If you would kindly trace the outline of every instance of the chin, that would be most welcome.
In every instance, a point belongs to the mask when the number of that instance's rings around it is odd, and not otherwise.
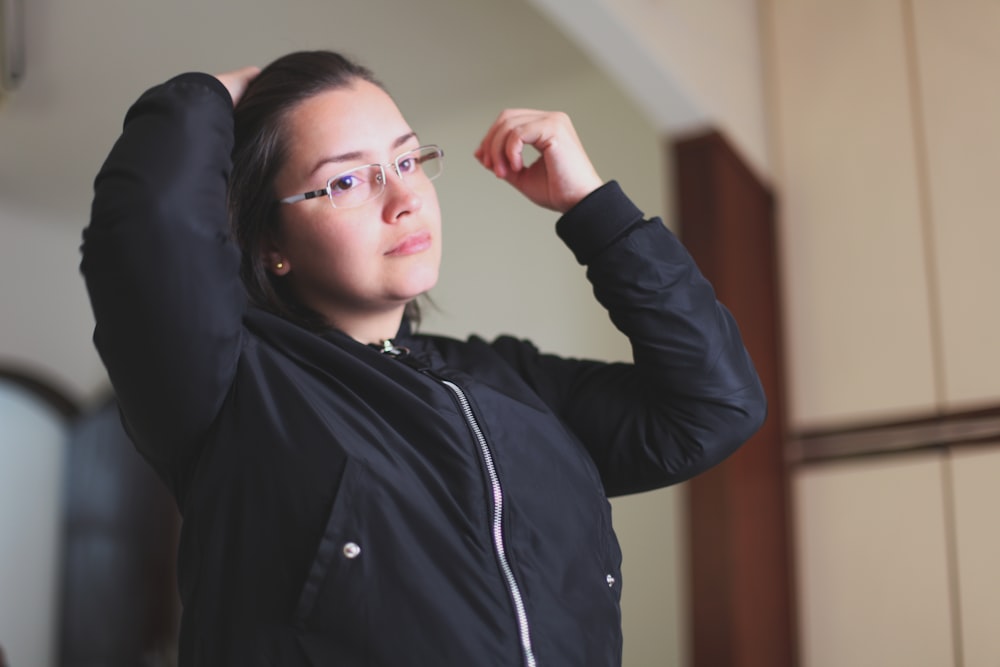
[[[417,297],[431,290],[438,283],[439,272],[437,266],[414,268],[406,277],[405,282],[405,286],[402,291],[406,294],[408,299]]]

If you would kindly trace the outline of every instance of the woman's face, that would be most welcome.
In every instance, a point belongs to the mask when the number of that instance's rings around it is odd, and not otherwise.
[[[407,302],[436,285],[441,255],[440,209],[434,185],[425,179],[401,179],[391,164],[398,155],[421,145],[393,101],[381,88],[361,79],[349,87],[320,93],[294,108],[287,121],[288,159],[276,178],[275,191],[279,198],[324,188],[331,177],[358,166],[375,163],[385,164],[386,185],[381,196],[354,208],[333,208],[327,196],[279,205],[280,228],[273,246],[264,251],[268,269],[285,278],[303,304],[323,315],[336,327],[358,319],[402,310]]]

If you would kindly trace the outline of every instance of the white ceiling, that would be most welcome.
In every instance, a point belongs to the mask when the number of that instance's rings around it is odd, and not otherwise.
[[[584,55],[524,0],[365,0],[361,2],[293,0],[283,3],[248,2],[239,0],[174,0],[156,2],[133,0],[30,0],[26,4],[27,75],[20,89],[0,101],[0,208],[44,221],[81,227],[88,213],[92,179],[118,133],[126,108],[147,87],[185,70],[223,71],[251,63],[262,65],[280,54],[299,49],[328,48],[351,54],[373,69],[408,113],[425,117],[459,107],[472,96],[541,84],[592,67]]]

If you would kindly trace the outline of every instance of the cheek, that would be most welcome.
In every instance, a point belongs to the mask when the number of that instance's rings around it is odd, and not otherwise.
[[[331,232],[314,239],[308,249],[310,256],[310,265],[314,274],[326,276],[337,281],[351,280],[363,276],[373,264],[373,254],[377,247],[377,241],[364,234],[356,233]]]
[[[365,243],[363,227],[354,221],[346,220],[331,220],[327,211],[320,211],[315,215],[288,221],[285,226],[284,241],[293,261],[297,258],[300,264],[304,263],[313,266],[321,266],[328,263],[334,258],[345,258],[357,253]]]
[[[436,216],[440,219],[441,212],[439,200],[436,189],[432,183],[431,185],[431,189],[427,196],[426,204],[431,208]]]
[[[424,199],[424,208],[423,213],[434,229],[439,237],[442,226],[442,216],[439,202],[436,193],[433,189]]]

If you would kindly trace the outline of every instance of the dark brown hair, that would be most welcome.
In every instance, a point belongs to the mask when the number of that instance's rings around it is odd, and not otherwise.
[[[286,55],[269,64],[250,84],[234,110],[235,140],[232,157],[233,163],[229,186],[229,210],[233,232],[242,253],[240,273],[251,303],[315,331],[327,331],[331,326],[321,315],[298,301],[283,279],[268,272],[261,251],[264,244],[275,232],[279,223],[274,186],[275,178],[287,159],[287,119],[291,112],[302,103],[320,93],[351,86],[356,80],[364,80],[385,89],[370,70],[338,53],[327,51],[303,51]],[[408,304],[405,315],[415,326],[419,321],[419,309],[415,301]]]

